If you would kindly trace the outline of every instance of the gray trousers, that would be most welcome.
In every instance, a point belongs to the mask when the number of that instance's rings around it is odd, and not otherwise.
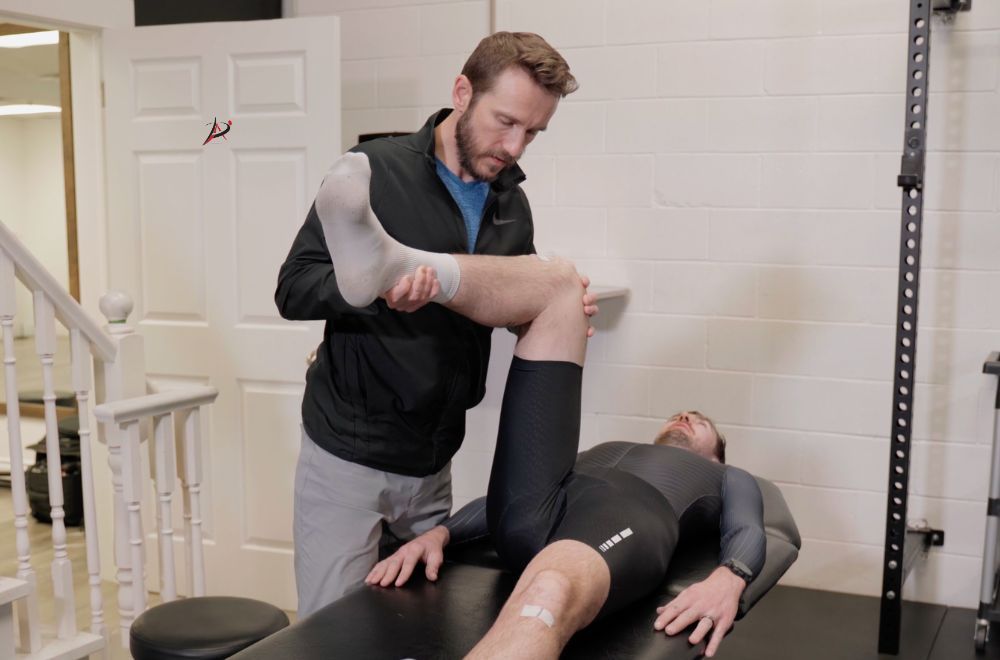
[[[436,474],[421,478],[389,473],[343,460],[317,446],[303,430],[301,449],[295,476],[293,529],[299,618],[303,618],[346,593],[363,585],[364,578],[379,559],[379,547],[397,540],[409,540],[441,523],[449,514],[452,504],[450,463]]]

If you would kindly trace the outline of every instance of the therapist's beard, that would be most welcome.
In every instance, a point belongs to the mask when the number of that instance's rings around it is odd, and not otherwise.
[[[499,171],[495,174],[485,173],[476,168],[475,161],[479,158],[488,156],[497,158],[505,162],[508,167],[516,161],[511,155],[501,151],[480,151],[476,142],[471,124],[472,112],[474,105],[459,118],[455,131],[456,147],[458,154],[459,164],[463,171],[470,174],[478,180],[490,182],[498,177]]]

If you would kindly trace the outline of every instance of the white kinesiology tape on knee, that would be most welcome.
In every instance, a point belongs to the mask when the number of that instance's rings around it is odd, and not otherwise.
[[[524,605],[520,615],[522,617],[537,618],[547,625],[550,628],[554,627],[555,621],[553,614],[547,609],[537,605]]]

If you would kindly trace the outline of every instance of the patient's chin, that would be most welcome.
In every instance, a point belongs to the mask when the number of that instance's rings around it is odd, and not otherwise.
[[[679,429],[670,429],[658,436],[655,441],[656,444],[676,447],[696,452],[696,448],[693,443],[689,435]]]

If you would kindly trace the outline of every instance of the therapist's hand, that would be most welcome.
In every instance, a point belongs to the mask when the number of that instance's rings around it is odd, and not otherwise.
[[[425,563],[425,574],[428,580],[436,581],[439,569],[443,561],[443,548],[449,542],[450,534],[446,527],[439,525],[402,546],[392,555],[376,564],[365,579],[365,584],[386,587],[393,585],[397,587],[404,585],[411,576],[418,562]]]
[[[599,312],[596,296],[589,293],[588,289],[591,283],[589,277],[580,274],[581,283],[584,288],[584,295],[582,300],[585,314],[588,318],[588,330],[587,334],[588,338],[593,337],[595,333],[594,327],[589,324],[590,319]]]
[[[426,266],[419,266],[413,276],[407,275],[403,277],[390,289],[382,294],[389,308],[395,310],[403,312],[413,312],[423,307],[440,292],[440,283],[433,268]]]

